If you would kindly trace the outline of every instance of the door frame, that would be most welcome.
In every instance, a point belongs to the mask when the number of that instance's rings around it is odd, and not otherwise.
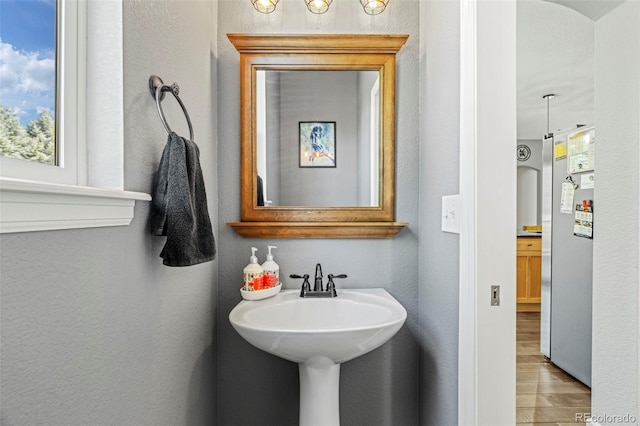
[[[458,425],[507,425],[515,423],[515,334],[516,291],[515,287],[516,197],[516,67],[516,0],[460,0],[460,184],[461,206],[458,382]],[[490,306],[491,285],[501,285],[501,306]]]

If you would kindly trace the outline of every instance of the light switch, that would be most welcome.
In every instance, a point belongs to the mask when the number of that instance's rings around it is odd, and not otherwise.
[[[460,194],[455,195],[442,196],[442,231],[445,232],[460,234],[460,216],[461,212],[460,201]]]

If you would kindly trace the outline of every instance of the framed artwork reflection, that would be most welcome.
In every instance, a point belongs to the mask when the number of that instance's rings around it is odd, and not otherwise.
[[[304,168],[336,168],[336,122],[320,121],[305,121],[299,123],[299,167]]]

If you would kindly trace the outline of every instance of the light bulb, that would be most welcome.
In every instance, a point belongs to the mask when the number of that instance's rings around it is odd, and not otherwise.
[[[251,0],[253,5],[256,10],[262,13],[268,14],[273,12],[276,8],[277,4],[279,0]]]
[[[308,10],[315,14],[322,14],[326,12],[331,4],[332,0],[305,0]]]
[[[382,13],[385,9],[388,4],[389,0],[360,0],[362,6],[365,12],[370,15],[376,15]]]

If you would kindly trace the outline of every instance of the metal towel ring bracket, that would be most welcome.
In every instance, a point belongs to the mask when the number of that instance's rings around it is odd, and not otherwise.
[[[164,98],[166,92],[171,92],[178,102],[187,120],[190,136],[190,140],[193,141],[194,137],[192,125],[189,115],[184,104],[179,96],[179,87],[176,82],[171,85],[165,85],[161,78],[155,75],[151,75],[149,79],[149,88],[152,95],[155,99],[158,112],[160,116],[163,126],[170,135],[172,131],[168,124],[162,109],[161,103]]]

